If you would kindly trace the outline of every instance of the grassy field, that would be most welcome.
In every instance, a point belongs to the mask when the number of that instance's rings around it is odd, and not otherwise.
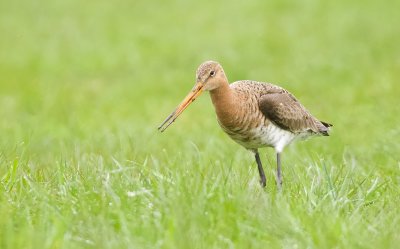
[[[229,1],[76,1],[21,1],[0,1],[0,248],[298,248],[398,248],[400,241],[400,143],[400,83],[400,30],[399,1],[277,1],[244,1],[240,3]],[[221,62],[230,81],[251,79],[276,83],[290,90],[316,117],[335,125],[331,135],[291,145],[283,154],[284,191],[277,192],[274,179],[275,159],[272,149],[261,150],[267,177],[267,189],[261,189],[258,183],[258,172],[252,155],[229,139],[218,126],[210,99],[205,93],[162,135],[155,129],[194,85],[196,68],[201,62],[210,59]]]

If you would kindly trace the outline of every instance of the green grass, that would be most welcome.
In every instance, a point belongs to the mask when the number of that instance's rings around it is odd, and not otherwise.
[[[400,44],[398,1],[246,1],[240,4],[229,1],[60,1],[0,1],[0,248],[348,248],[397,248],[400,242],[400,216],[398,211],[400,200],[399,114]],[[274,179],[275,159],[271,149],[261,151],[268,182],[266,190],[261,189],[253,156],[228,138],[218,126],[209,96],[202,96],[162,135],[155,129],[193,86],[195,70],[201,62],[209,59],[221,61],[230,80],[251,79],[277,83],[294,93],[315,116],[335,125],[330,137],[322,137],[288,146],[283,155],[284,189],[277,192]]]

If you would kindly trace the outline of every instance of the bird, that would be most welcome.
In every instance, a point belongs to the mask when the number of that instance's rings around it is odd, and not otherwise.
[[[294,95],[282,87],[269,83],[250,80],[242,80],[230,83],[220,63],[213,61],[205,61],[198,68],[196,72],[196,84],[183,100],[158,128],[162,132],[166,130],[191,103],[205,91],[209,92],[216,114],[219,125],[228,136],[237,143],[253,153],[256,161],[262,187],[266,187],[266,179],[258,149],[271,146],[276,152],[276,178],[278,189],[282,189],[281,155],[285,147],[296,140],[303,140],[315,136],[329,136],[331,124],[318,120],[298,101]]]

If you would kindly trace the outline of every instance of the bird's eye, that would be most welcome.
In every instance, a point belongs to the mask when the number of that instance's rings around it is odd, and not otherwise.
[[[211,77],[215,76],[215,71],[211,71],[210,74]]]

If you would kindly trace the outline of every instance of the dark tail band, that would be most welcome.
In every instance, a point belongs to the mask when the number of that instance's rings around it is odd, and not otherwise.
[[[324,136],[329,136],[328,130],[329,132],[329,127],[331,127],[334,125],[321,121],[320,121],[323,125],[325,127],[322,127],[318,130],[320,130],[320,134],[322,134]]]

